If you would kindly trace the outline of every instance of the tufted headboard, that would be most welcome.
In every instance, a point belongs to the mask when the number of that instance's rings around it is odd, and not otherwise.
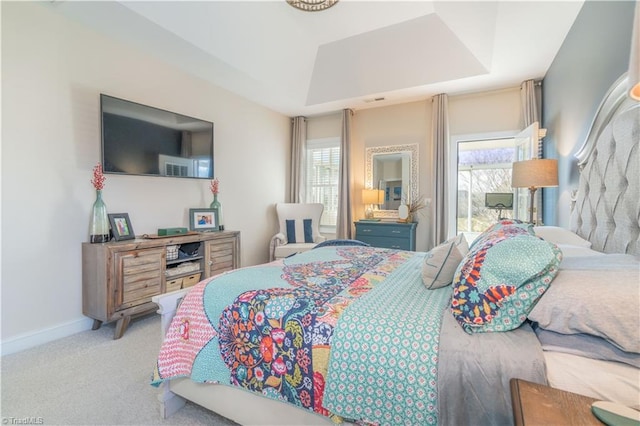
[[[579,185],[571,217],[571,230],[580,236],[590,241],[594,250],[609,253],[624,253],[640,255],[640,103],[632,100],[627,96],[627,79],[624,75],[614,83],[605,96],[596,115],[585,143],[576,154],[580,171]]]

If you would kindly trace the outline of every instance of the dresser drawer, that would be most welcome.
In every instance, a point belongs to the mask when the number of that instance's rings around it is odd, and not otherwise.
[[[394,238],[390,237],[368,236],[364,236],[362,237],[358,236],[357,239],[370,245],[374,247],[383,248],[395,249],[400,250],[412,250],[410,238]]]
[[[405,226],[392,224],[390,225],[373,225],[367,224],[363,225],[359,224],[356,224],[356,231],[359,236],[372,236],[409,238],[411,234],[411,228]]]
[[[165,254],[164,248],[140,250],[134,250],[116,253],[114,259],[117,282],[113,291],[116,296],[116,301],[115,306],[116,310],[125,309],[144,304],[151,301],[151,297],[161,292],[163,265]]]
[[[415,241],[416,223],[401,223],[379,222],[355,222],[356,232],[356,239],[369,244],[374,247],[398,249],[403,250],[415,250]]]

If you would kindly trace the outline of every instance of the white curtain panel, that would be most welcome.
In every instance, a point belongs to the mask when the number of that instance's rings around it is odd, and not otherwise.
[[[292,143],[291,147],[290,188],[289,201],[293,203],[300,203],[305,201],[305,163],[307,124],[306,117],[299,116],[292,119]]]
[[[351,197],[352,179],[350,167],[351,159],[350,160],[351,134],[353,110],[348,109],[344,109],[342,116],[342,130],[341,135],[340,158],[339,195],[336,230],[336,237],[339,239],[351,239],[353,235],[352,225],[353,219]]]
[[[448,187],[449,183],[447,177],[447,155],[449,148],[448,96],[445,94],[439,94],[432,98],[432,131],[433,165],[432,179],[433,185],[433,215],[431,247],[434,247],[447,240],[448,224]]]
[[[635,100],[640,101],[640,2],[636,2],[635,9],[634,22],[632,32],[631,50],[629,63],[628,78],[629,96]]]
[[[539,120],[540,115],[536,92],[536,84],[534,80],[526,80],[521,85],[521,101],[524,119],[524,127],[526,128],[534,122]]]
[[[526,80],[521,85],[521,102],[525,128],[534,123],[534,122],[538,122],[541,128],[540,118],[541,116],[541,102],[539,102],[541,95],[541,86],[533,80]],[[542,219],[542,189],[536,192],[535,197],[534,204],[536,207],[535,221],[540,224]],[[543,144],[540,139],[538,142],[538,147],[537,158],[543,158]]]
[[[533,80],[526,80],[521,85],[521,101],[524,123],[524,129],[535,122],[538,122],[541,128],[540,118],[541,114],[541,102],[539,102],[541,95],[541,86]],[[538,158],[542,158],[542,144],[538,144]]]

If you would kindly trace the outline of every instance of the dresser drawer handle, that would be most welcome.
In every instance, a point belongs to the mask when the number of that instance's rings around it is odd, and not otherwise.
[[[369,229],[362,229],[362,232],[370,232],[373,230]]]
[[[392,230],[392,233],[401,233],[401,231],[399,230]]]
[[[402,248],[398,245],[392,245],[391,248],[395,249],[399,249]]]

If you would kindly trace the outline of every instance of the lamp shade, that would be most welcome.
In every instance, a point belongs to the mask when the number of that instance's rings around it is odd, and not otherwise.
[[[384,203],[384,191],[375,189],[362,189],[362,196],[363,204],[373,204],[378,205]]]
[[[549,187],[558,186],[558,177],[557,160],[551,159],[533,159],[513,163],[512,170],[512,187],[517,188],[530,188]]]
[[[628,76],[629,95],[632,99],[640,101],[640,5],[636,2],[632,33],[631,47]]]

